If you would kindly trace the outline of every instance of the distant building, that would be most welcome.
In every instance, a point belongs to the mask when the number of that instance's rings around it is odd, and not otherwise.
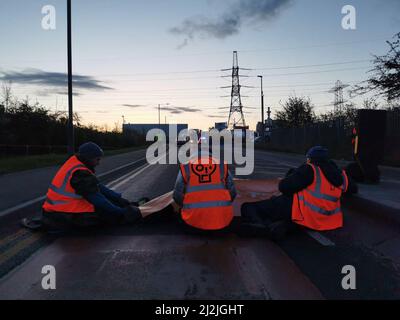
[[[219,131],[223,131],[223,130],[228,128],[227,122],[216,122],[214,128],[218,130]]]
[[[273,128],[273,122],[271,118],[269,118],[265,120],[264,125],[265,134],[266,136],[270,136]],[[262,123],[260,122],[258,122],[256,127],[256,131],[258,135],[262,135]]]
[[[167,137],[169,136],[169,124],[123,124],[123,132],[124,134],[128,134],[134,131],[137,135],[138,134],[146,136],[147,132],[151,130],[152,129],[160,129],[164,131]],[[186,124],[176,124],[177,126],[177,133],[179,134],[180,131],[184,129],[188,129],[188,125]]]

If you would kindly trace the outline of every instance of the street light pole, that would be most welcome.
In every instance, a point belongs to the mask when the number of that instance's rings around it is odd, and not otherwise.
[[[264,101],[263,84],[263,76],[261,75],[257,76],[261,79],[261,113],[262,131],[262,137],[266,136],[265,135],[265,131],[264,116]]]
[[[67,34],[68,68],[68,122],[67,126],[68,154],[74,154],[74,147],[75,143],[74,138],[73,113],[73,106],[72,71],[72,39],[71,16],[71,0],[67,0]]]
[[[160,117],[160,104],[158,104],[158,115],[159,129],[161,128]]]
[[[161,104],[158,104],[158,119],[159,129],[161,129],[161,113],[160,115],[161,109]],[[162,104],[165,106],[169,106],[170,104],[168,103]]]

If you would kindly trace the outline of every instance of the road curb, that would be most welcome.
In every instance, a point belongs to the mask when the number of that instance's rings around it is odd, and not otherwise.
[[[395,223],[400,225],[400,210],[392,207],[390,207],[372,200],[370,200],[358,195],[353,196],[344,198],[342,202],[343,202],[343,207],[360,211],[364,214],[369,216],[380,220],[387,223]]]

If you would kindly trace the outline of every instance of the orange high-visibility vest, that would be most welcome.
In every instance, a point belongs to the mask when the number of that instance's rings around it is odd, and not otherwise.
[[[341,209],[340,199],[342,192],[346,192],[348,187],[348,178],[344,170],[342,171],[343,181],[343,185],[340,187],[333,186],[327,179],[320,168],[312,164],[308,164],[312,167],[314,174],[314,179],[312,184],[303,190],[294,194],[292,209],[292,220],[296,223],[314,230],[332,230],[343,226],[343,215]]]
[[[75,191],[70,184],[70,180],[74,172],[78,170],[86,170],[93,173],[90,169],[85,166],[76,156],[73,156],[67,160],[58,171],[49,186],[46,199],[42,207],[44,211],[48,212],[77,213],[91,213],[95,212],[95,207],[81,196],[75,193]]]
[[[228,165],[223,163],[218,164],[211,158],[203,158],[199,161],[197,160],[188,164],[181,164],[180,169],[186,186],[181,213],[182,218],[188,225],[205,230],[217,230],[222,229],[229,225],[233,218],[233,209],[231,196],[226,187],[225,183],[228,173]]]

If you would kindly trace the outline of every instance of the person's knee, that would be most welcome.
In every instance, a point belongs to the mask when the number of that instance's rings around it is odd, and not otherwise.
[[[241,206],[241,216],[246,220],[250,219],[256,212],[256,208],[250,203],[243,203]]]

